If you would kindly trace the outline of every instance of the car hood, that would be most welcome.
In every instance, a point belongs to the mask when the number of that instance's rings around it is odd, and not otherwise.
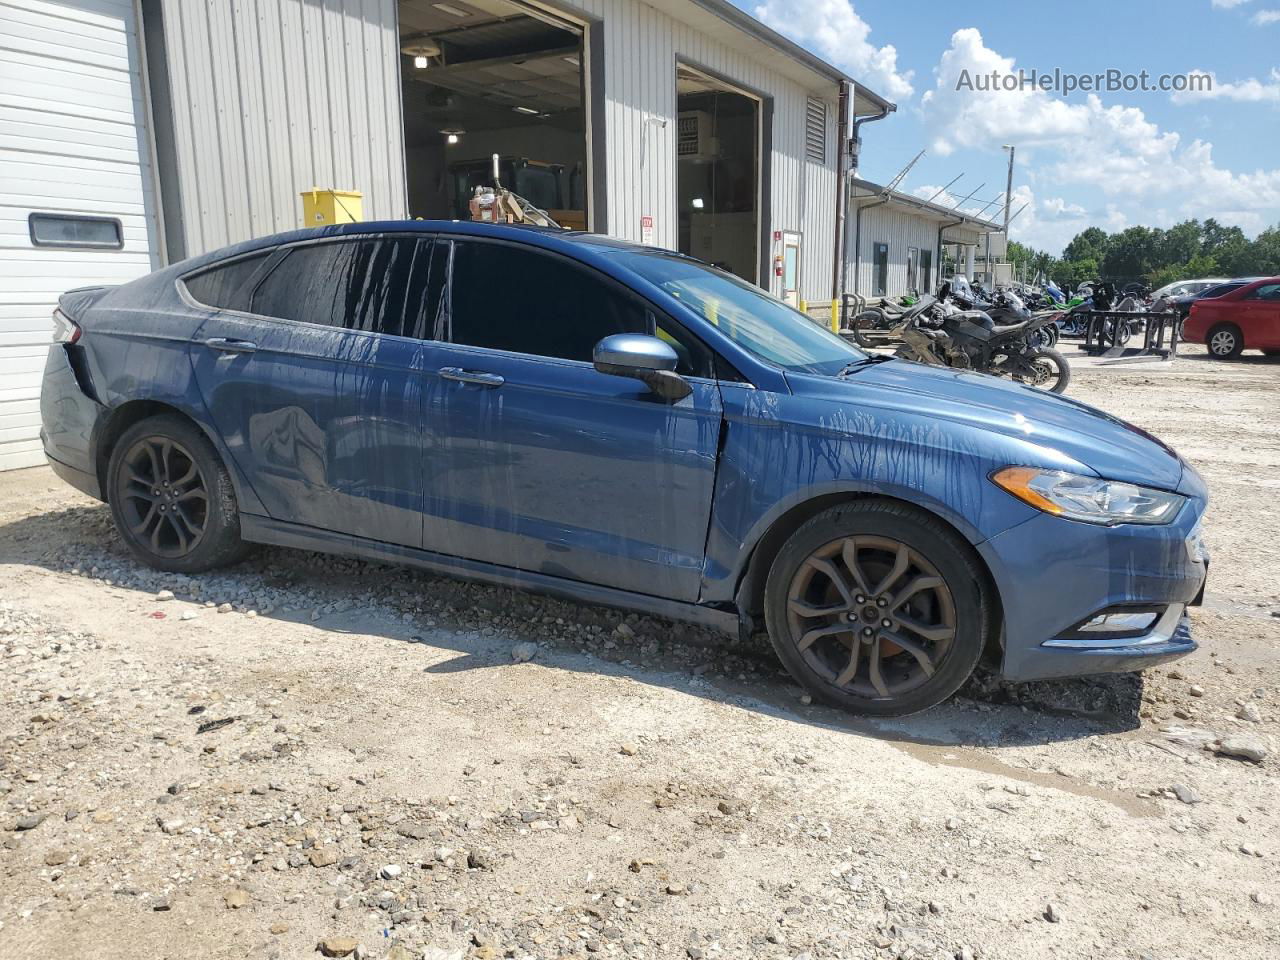
[[[1078,462],[1100,476],[1174,491],[1182,478],[1184,463],[1174,450],[1144,430],[1076,400],[982,374],[963,372],[900,360],[891,360],[864,366],[845,377],[789,376],[793,391],[889,412],[894,410],[952,422],[1035,444]]]

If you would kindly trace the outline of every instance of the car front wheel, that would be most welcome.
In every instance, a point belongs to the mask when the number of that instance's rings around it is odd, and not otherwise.
[[[161,415],[144,420],[127,429],[116,443],[108,466],[107,493],[115,526],[130,551],[144,563],[161,570],[186,573],[200,572],[240,560],[249,548],[241,541],[239,517],[231,478],[209,440],[190,422],[176,415]]]
[[[1239,329],[1232,324],[1221,324],[1211,329],[1206,340],[1209,351],[1212,356],[1222,359],[1235,359],[1240,355],[1244,347],[1243,338]]]
[[[937,519],[904,504],[868,499],[825,510],[801,526],[783,546],[773,564],[766,585],[765,612],[771,642],[790,674],[817,699],[851,712],[887,716],[910,714],[933,706],[952,695],[970,675],[982,654],[990,628],[991,606],[978,560],[966,543]]]

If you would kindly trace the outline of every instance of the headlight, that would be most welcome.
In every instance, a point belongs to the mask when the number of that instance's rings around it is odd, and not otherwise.
[[[1012,466],[997,471],[990,478],[1000,487],[1029,505],[1054,515],[1074,520],[1103,525],[1125,524],[1168,524],[1177,514],[1185,498],[1175,493],[1143,487],[1129,483],[1075,475],[1066,472],[1029,467]]]

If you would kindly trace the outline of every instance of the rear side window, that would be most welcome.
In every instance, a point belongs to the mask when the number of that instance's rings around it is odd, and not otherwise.
[[[1280,300],[1280,284],[1265,284],[1255,289],[1249,296],[1250,299],[1257,299],[1269,301],[1273,301]]]
[[[412,336],[420,334],[429,273],[429,258],[417,256],[418,239],[390,237],[316,244],[294,248],[252,293],[252,312],[281,319],[400,336]]]
[[[244,258],[205,270],[195,275],[187,277],[183,281],[192,298],[202,305],[218,309],[248,311],[254,280],[270,255],[269,252]]]
[[[594,344],[612,333],[649,333],[649,311],[640,299],[589,270],[544,253],[501,244],[456,241],[454,247],[450,308],[446,317],[447,339],[454,343],[548,357],[591,362]]]

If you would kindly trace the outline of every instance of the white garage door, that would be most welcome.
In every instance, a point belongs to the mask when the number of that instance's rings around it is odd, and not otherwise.
[[[51,329],[50,315],[59,294],[71,287],[127,281],[158,266],[152,175],[146,129],[140,51],[134,0],[0,0],[0,471],[40,463],[38,395]]]

